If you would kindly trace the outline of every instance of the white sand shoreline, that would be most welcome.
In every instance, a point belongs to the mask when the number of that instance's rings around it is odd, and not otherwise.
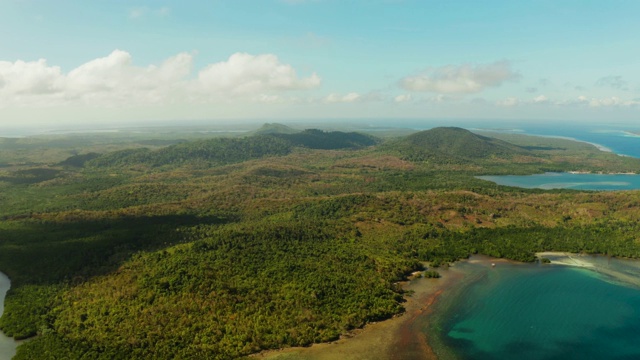
[[[573,253],[561,252],[543,252],[539,253],[535,253],[538,258],[546,258],[550,260],[552,265],[553,264],[579,267],[590,268],[595,268],[594,264],[584,259],[581,259],[582,255]]]
[[[550,260],[552,264],[582,268],[605,276],[602,280],[613,282],[619,284],[630,285],[634,287],[640,288],[640,261],[634,260],[628,260],[628,263],[621,267],[623,259],[615,259],[618,265],[612,266],[601,259],[611,259],[603,255],[595,255],[579,254],[564,252],[542,252],[535,255],[539,258],[546,258]]]

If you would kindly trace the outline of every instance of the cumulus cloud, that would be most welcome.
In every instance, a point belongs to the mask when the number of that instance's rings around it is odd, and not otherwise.
[[[398,96],[394,97],[394,102],[397,103],[403,103],[408,102],[412,100],[412,95],[410,94],[402,94],[400,95],[396,95]]]
[[[467,64],[459,66],[450,65],[442,67],[429,69],[423,73],[418,75],[405,77],[400,81],[400,85],[404,90],[419,92],[452,93],[464,94],[480,92],[489,87],[495,87],[499,86],[506,81],[515,79],[519,76],[511,69],[510,63],[506,61],[495,62],[495,63],[480,65],[473,65]]]
[[[462,100],[462,98],[458,97],[449,96],[447,95],[439,94],[434,96],[423,98],[422,101],[429,104],[442,104],[446,103],[457,102]]]
[[[512,107],[516,106],[520,104],[520,100],[517,98],[513,97],[509,97],[502,100],[497,101],[496,104],[497,105],[503,107]]]
[[[601,98],[593,98],[589,100],[589,107],[595,107],[593,108],[604,107],[629,107],[636,106],[640,105],[640,102],[633,100],[626,100],[613,96],[615,97]]]
[[[279,92],[289,90],[305,90],[320,86],[321,78],[315,73],[308,77],[299,77],[291,65],[281,63],[277,57],[271,54],[253,55],[242,53],[233,54],[227,60],[208,65],[193,77],[193,54],[181,53],[167,59],[159,65],[136,66],[129,52],[116,50],[107,56],[92,60],[64,74],[59,66],[51,66],[43,59],[31,62],[20,61],[12,62],[0,61],[0,105],[57,105],[73,103],[114,106],[132,104],[209,101],[213,99],[231,99],[240,98],[264,102],[275,102]]]
[[[599,98],[582,95],[576,98],[554,102],[555,105],[566,106],[579,106],[595,108],[610,108],[615,107],[620,108],[624,108],[640,106],[640,99],[623,99],[615,96]]]
[[[27,62],[19,60],[15,62],[0,61],[0,94],[7,94],[15,97],[26,96],[30,94],[39,95],[56,93],[62,91],[63,83],[63,76],[60,67],[54,66],[49,66],[44,58],[39,60],[31,62]]]
[[[532,101],[535,104],[542,104],[549,103],[549,99],[544,95],[541,95],[534,97]]]
[[[199,72],[198,77],[199,84],[205,91],[222,92],[228,92],[234,94],[247,94],[265,91],[282,90],[301,90],[314,88],[320,85],[321,81],[320,77],[314,73],[309,77],[300,79],[291,65],[281,64],[277,56],[270,54],[256,56],[244,53],[235,53],[227,61],[219,62],[208,66]]]
[[[355,92],[352,92],[344,95],[342,95],[334,93],[329,94],[328,96],[324,98],[324,102],[331,103],[351,103],[362,100],[362,95],[359,94]]]

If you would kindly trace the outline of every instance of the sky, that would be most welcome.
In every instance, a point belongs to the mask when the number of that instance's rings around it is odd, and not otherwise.
[[[0,126],[157,123],[165,121],[222,120],[377,119],[502,119],[529,121],[548,120],[579,124],[594,121],[638,124],[640,120],[640,0],[507,0],[210,0],[206,1],[116,0],[0,0]]]

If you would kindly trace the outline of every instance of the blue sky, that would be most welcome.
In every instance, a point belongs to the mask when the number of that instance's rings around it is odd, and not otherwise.
[[[316,0],[142,1],[0,0],[0,99],[0,125],[15,124],[126,123],[173,120],[399,118],[564,120],[578,123],[596,121],[632,122],[640,120],[640,25],[640,1],[545,1]]]

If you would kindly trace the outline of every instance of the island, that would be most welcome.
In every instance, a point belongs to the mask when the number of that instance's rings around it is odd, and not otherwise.
[[[158,132],[53,135],[0,139],[0,269],[12,280],[0,326],[7,336],[30,340],[19,345],[15,359],[54,358],[116,359],[239,358],[270,350],[330,342],[352,335],[365,326],[401,316],[408,308],[409,288],[402,283],[415,271],[423,272],[423,281],[441,282],[439,269],[476,254],[533,264],[541,252],[588,253],[630,258],[640,257],[639,241],[640,193],[531,189],[502,186],[476,177],[486,175],[525,175],[549,172],[636,173],[640,168],[640,159],[617,156],[588,144],[562,139],[539,138],[512,134],[494,137],[455,127],[441,127],[400,136],[338,130],[296,129],[278,123],[244,133]]]

